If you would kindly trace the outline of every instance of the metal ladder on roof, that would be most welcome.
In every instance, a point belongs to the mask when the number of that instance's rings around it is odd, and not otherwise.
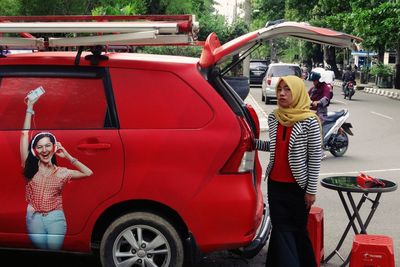
[[[14,48],[24,48],[42,50],[59,47],[108,46],[114,45],[131,46],[160,45],[188,45],[195,44],[199,27],[194,15],[141,15],[139,16],[0,16],[0,46],[4,46],[9,49]],[[48,37],[52,33],[60,34],[64,33],[67,36],[58,38],[54,37]],[[42,34],[47,35],[46,38],[40,37],[36,37],[35,34]]]

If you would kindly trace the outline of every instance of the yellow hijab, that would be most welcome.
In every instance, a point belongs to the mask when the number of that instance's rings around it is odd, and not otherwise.
[[[275,116],[280,123],[285,126],[290,126],[294,125],[298,121],[300,121],[310,117],[315,117],[319,120],[318,116],[310,110],[311,101],[305,87],[304,81],[300,77],[289,75],[291,76],[285,76],[280,78],[277,84],[277,87],[281,81],[285,81],[288,86],[291,90],[293,101],[289,108],[284,108],[280,107],[278,102],[278,108],[274,110]]]

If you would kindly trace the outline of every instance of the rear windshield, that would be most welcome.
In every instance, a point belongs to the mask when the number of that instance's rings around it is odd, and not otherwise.
[[[266,70],[268,66],[267,63],[263,62],[250,62],[250,69],[265,70]]]
[[[273,77],[280,77],[290,75],[294,75],[300,77],[301,77],[301,71],[299,67],[297,66],[272,66],[274,67],[270,67],[270,71],[268,76]]]

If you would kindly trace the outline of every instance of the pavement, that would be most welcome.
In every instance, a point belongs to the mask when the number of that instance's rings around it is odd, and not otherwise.
[[[377,95],[377,96],[386,97],[396,100],[400,100],[400,89],[388,88],[378,88],[375,83],[369,83],[367,84],[357,84],[356,89],[360,92]],[[251,105],[255,110],[258,116],[260,125],[260,131],[268,131],[268,127],[267,120],[268,115],[262,108],[250,93],[245,100],[245,102]],[[342,80],[336,80],[332,83],[336,86],[342,86]]]

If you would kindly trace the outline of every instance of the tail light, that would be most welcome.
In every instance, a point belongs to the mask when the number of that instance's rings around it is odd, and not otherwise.
[[[272,78],[267,78],[267,84],[270,85],[271,85],[271,82]]]
[[[225,164],[221,171],[221,172],[226,174],[231,173],[239,173],[250,172],[254,170],[255,151],[251,148],[253,148],[253,137],[252,132],[246,120],[242,117],[238,117],[241,129],[241,136],[240,141],[237,147],[234,152],[229,159]]]

